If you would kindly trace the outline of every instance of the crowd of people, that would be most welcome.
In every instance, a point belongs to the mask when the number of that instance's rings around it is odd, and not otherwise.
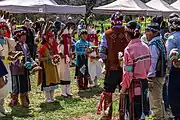
[[[146,26],[144,34],[141,30],[141,23],[135,20],[130,21],[123,27],[124,16],[118,12],[114,13],[110,19],[112,27],[105,31],[96,30],[95,26],[91,22],[87,26],[82,18],[77,27],[70,16],[66,24],[61,23],[57,18],[55,22],[47,20],[41,19],[34,23],[30,20],[26,18],[23,22],[23,26],[17,28],[15,20],[12,16],[4,12],[1,16],[0,23],[0,110],[0,117],[5,116],[7,112],[4,107],[4,103],[6,96],[10,93],[10,98],[9,107],[21,106],[27,108],[30,106],[29,93],[31,89],[30,74],[37,72],[38,78],[38,85],[44,93],[45,103],[51,103],[55,101],[54,91],[60,87],[62,96],[66,98],[72,97],[71,88],[70,67],[74,58],[75,60],[75,77],[79,92],[90,90],[89,88],[98,86],[98,80],[102,74],[105,74],[104,85],[104,91],[102,92],[98,106],[97,115],[102,113],[101,120],[111,120],[113,109],[113,94],[118,87],[120,95],[119,104],[119,120],[141,120],[150,119],[157,120],[164,120],[169,119],[180,120],[180,99],[179,92],[180,90],[178,78],[180,77],[180,57],[179,59],[180,43],[179,33],[180,27],[180,15],[173,13],[168,17],[168,22],[161,16],[153,17],[151,23]],[[74,40],[75,31],[77,31],[78,41]],[[103,35],[99,35],[102,31]]]

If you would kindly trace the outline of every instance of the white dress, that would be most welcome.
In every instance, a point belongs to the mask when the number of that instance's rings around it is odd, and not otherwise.
[[[93,56],[91,57],[96,57],[97,55],[95,51],[93,51],[93,52],[89,54],[88,63],[88,69],[91,79],[91,81],[94,81],[96,77],[99,78],[100,77],[102,73],[102,69],[100,61],[99,61],[96,59],[92,59],[89,57]]]
[[[62,82],[70,82],[70,62],[65,62],[65,59],[63,58],[61,58],[60,64],[58,66],[58,71],[61,83]],[[59,45],[58,48],[58,52],[62,54],[63,56],[64,54],[64,45]],[[70,50],[70,46],[68,45],[69,50]]]
[[[8,56],[8,53],[13,50],[14,50],[15,45],[16,45],[15,41],[7,38],[3,39],[5,40],[5,44],[2,45],[2,48],[0,52],[0,56]],[[8,82],[6,86],[6,90],[7,88],[8,92],[12,92],[12,82],[11,77],[10,64],[8,63],[9,64],[4,64],[8,72],[8,73],[5,77],[7,78]]]

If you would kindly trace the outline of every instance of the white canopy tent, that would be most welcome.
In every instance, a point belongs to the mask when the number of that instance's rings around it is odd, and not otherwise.
[[[167,16],[173,12],[179,12],[178,9],[175,8],[169,5],[169,4],[162,0],[152,0],[147,3],[145,4],[150,7],[151,7],[160,11],[162,11],[162,15],[165,16]]]
[[[54,0],[2,0],[4,1],[0,1],[0,9],[2,10],[6,10],[12,13],[51,13],[68,14],[84,14],[86,13],[86,9],[85,5],[81,6],[62,5],[58,5]]]
[[[171,6],[179,10],[180,10],[180,0],[177,0],[177,1],[171,4]]]
[[[111,14],[115,12],[116,11],[120,11],[124,14],[135,15],[154,15],[161,14],[161,13],[157,11],[157,10],[147,6],[147,5],[139,0],[117,0],[114,2],[110,3],[110,4],[98,7],[97,7],[93,9],[94,13],[103,14]]]

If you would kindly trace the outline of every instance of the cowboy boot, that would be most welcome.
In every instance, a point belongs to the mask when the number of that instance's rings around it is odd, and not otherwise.
[[[26,108],[30,107],[29,106],[29,104],[27,98],[27,93],[20,93],[20,98],[21,106],[25,107]]]
[[[11,99],[9,103],[8,104],[9,107],[13,107],[21,104],[19,102],[18,99],[18,94],[16,93],[11,93]]]
[[[71,93],[71,88],[70,84],[68,85],[66,85],[66,94],[71,97],[74,95]]]
[[[112,118],[112,93],[106,93],[105,91],[104,96],[104,111],[105,111],[101,119],[102,120],[111,120]]]

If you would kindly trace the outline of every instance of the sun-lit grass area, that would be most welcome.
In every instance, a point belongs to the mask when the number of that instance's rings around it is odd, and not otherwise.
[[[96,116],[97,104],[99,100],[99,97],[103,89],[103,80],[104,76],[103,75],[99,81],[100,85],[100,86],[96,88],[92,88],[90,91],[82,92],[78,94],[78,90],[77,88],[76,81],[72,78],[74,78],[74,68],[71,68],[72,90],[73,94],[74,94],[72,98],[65,98],[61,97],[61,92],[60,88],[56,90],[56,94],[55,94],[57,102],[53,103],[49,103],[49,104],[44,103],[44,96],[43,92],[40,91],[40,86],[37,87],[36,83],[37,79],[37,75],[31,75],[31,80],[32,90],[30,93],[30,108],[28,109],[23,108],[19,107],[16,107],[12,109],[12,113],[6,117],[2,118],[0,118],[0,120],[98,120],[100,116]],[[114,114],[117,115],[118,111],[118,102],[115,102],[114,107]],[[7,107],[7,104],[9,100],[7,97],[6,102],[6,108],[11,111],[11,108]]]

